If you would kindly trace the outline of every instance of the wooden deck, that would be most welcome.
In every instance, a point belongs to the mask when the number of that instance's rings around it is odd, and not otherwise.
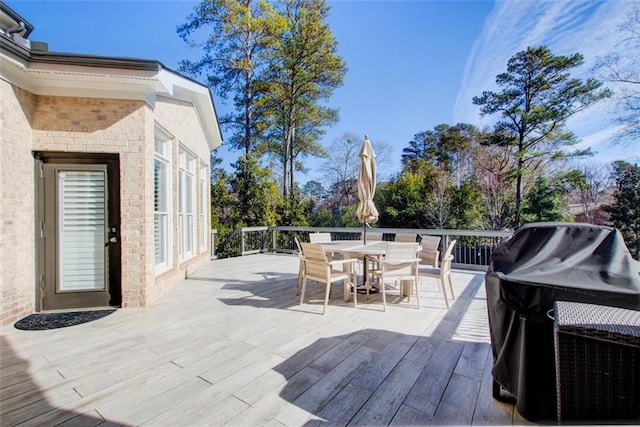
[[[137,425],[166,426],[230,425],[234,426],[275,425],[503,425],[526,424],[511,405],[495,401],[491,395],[490,350],[482,273],[454,271],[455,300],[448,311],[434,281],[424,280],[421,289],[422,310],[415,308],[415,302],[395,301],[389,290],[387,312],[383,312],[380,297],[360,298],[357,310],[343,301],[340,286],[336,286],[326,316],[321,316],[323,288],[309,283],[309,302],[300,307],[294,291],[298,264],[297,258],[289,255],[257,255],[211,262],[152,306],[139,309],[121,309],[97,321],[62,329],[43,331],[21,331],[9,326],[1,329],[0,415],[2,426],[25,425]]]

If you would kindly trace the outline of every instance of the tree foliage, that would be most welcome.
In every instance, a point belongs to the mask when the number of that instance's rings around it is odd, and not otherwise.
[[[573,134],[565,129],[565,123],[568,118],[578,112],[611,95],[609,89],[602,89],[602,83],[595,78],[588,78],[584,81],[570,77],[569,71],[583,64],[583,56],[577,53],[569,56],[554,55],[546,46],[530,47],[509,58],[506,72],[496,76],[496,84],[502,89],[498,92],[486,91],[479,96],[473,98],[473,102],[481,107],[481,114],[486,115],[500,114],[500,119],[495,125],[495,130],[507,136],[500,142],[506,147],[513,149],[516,158],[515,175],[515,203],[514,226],[520,225],[523,193],[523,177],[526,172],[535,172],[545,163],[573,156],[590,154],[587,152],[568,152],[568,148],[577,142]]]
[[[627,246],[636,260],[640,260],[640,166],[622,161],[616,161],[613,166],[613,173],[616,183],[616,190],[614,194],[614,203],[604,208],[610,214],[613,225],[621,231],[624,237]]]
[[[219,234],[227,233],[234,226],[233,221],[232,210],[233,199],[229,187],[229,177],[225,170],[219,167],[222,160],[212,152],[210,157],[211,171],[211,185],[210,189],[211,197],[211,228],[217,230]]]
[[[285,26],[285,19],[265,0],[204,0],[195,7],[193,12],[187,17],[187,22],[177,27],[177,31],[180,37],[191,46],[202,50],[202,56],[196,61],[185,60],[181,61],[179,70],[196,78],[203,77],[214,92],[224,98],[232,93],[236,111],[222,118],[221,124],[232,133],[227,139],[232,147],[244,150],[245,154],[253,151],[257,142],[266,128],[266,116],[256,107],[262,94],[255,88],[268,64],[268,52],[278,45]]]
[[[234,227],[249,226],[274,225],[278,223],[276,210],[280,197],[276,184],[272,179],[269,171],[260,167],[256,158],[252,153],[238,157],[237,162],[233,164],[235,172],[230,179],[230,184],[234,198]]]
[[[396,178],[378,185],[374,199],[379,212],[379,216],[378,227],[384,227],[407,228],[428,228],[425,216],[424,180],[419,174],[411,172],[404,172]]]
[[[470,157],[469,150],[478,134],[477,129],[471,124],[459,123],[453,126],[445,124],[439,124],[431,130],[424,131],[415,135],[413,140],[409,142],[409,146],[403,149],[401,160],[404,168],[412,168],[412,163],[419,159],[424,159],[432,165],[451,173],[456,172],[457,177],[461,182],[467,174]]]
[[[620,36],[618,47],[626,53],[622,55],[613,51],[600,59],[596,65],[596,70],[600,71],[605,81],[612,84],[616,91],[616,98],[618,102],[620,114],[615,120],[621,125],[621,129],[614,141],[631,144],[636,143],[640,138],[640,3],[636,2],[631,7],[618,29]]]
[[[450,223],[451,228],[456,229],[484,229],[485,208],[480,188],[474,177],[469,177],[462,182],[459,186],[452,188],[452,195],[451,200],[452,212]]]
[[[568,205],[564,196],[568,193],[566,186],[559,182],[551,180],[543,176],[537,178],[532,187],[526,194],[523,209],[523,218],[525,222],[548,222],[569,221],[571,218],[568,212]]]
[[[605,195],[606,189],[611,185],[612,177],[609,168],[603,165],[594,163],[592,164],[584,164],[578,167],[575,171],[578,175],[574,186],[578,194],[580,203],[586,222],[596,224],[597,220],[597,212]]]
[[[282,6],[287,25],[279,46],[271,51],[270,60],[261,88],[264,93],[264,110],[268,112],[271,119],[272,131],[265,150],[276,154],[283,166],[283,195],[287,196],[295,186],[296,163],[299,158],[309,155],[320,156],[324,153],[317,141],[324,132],[323,127],[336,122],[338,117],[337,110],[324,106],[319,102],[329,98],[335,89],[343,84],[343,79],[347,69],[343,60],[337,53],[337,43],[326,21],[330,7],[325,0],[282,0]]]
[[[481,138],[481,143],[473,149],[473,168],[477,186],[482,198],[485,209],[485,227],[494,230],[503,230],[509,228],[513,222],[513,215],[515,179],[513,172],[515,168],[515,156],[513,152],[500,145],[501,133],[484,134]]]

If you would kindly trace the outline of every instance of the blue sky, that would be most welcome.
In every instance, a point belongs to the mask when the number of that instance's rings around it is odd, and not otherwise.
[[[586,73],[597,57],[617,48],[618,34],[616,28],[632,4],[629,0],[599,1],[566,0],[474,1],[426,1],[355,1],[333,0],[331,4],[330,26],[339,44],[338,49],[349,67],[344,86],[336,90],[328,104],[340,110],[341,121],[328,130],[322,142],[327,146],[344,133],[368,134],[372,141],[386,143],[391,149],[387,162],[379,167],[379,178],[385,179],[399,170],[401,152],[415,134],[443,123],[469,122],[478,125],[490,124],[493,119],[480,117],[471,99],[485,90],[494,89],[495,76],[505,70],[508,57],[530,45],[547,44],[555,54],[583,53],[587,65],[577,73]],[[156,59],[174,70],[181,59],[197,57],[198,51],[189,48],[176,35],[176,26],[183,23],[197,1],[50,1],[4,0],[35,27],[30,39],[48,42],[51,51]],[[640,150],[637,146],[613,147],[607,142],[615,129],[611,119],[614,109],[612,102],[607,102],[583,113],[570,121],[570,127],[583,141],[582,145],[591,145],[598,153],[597,160],[608,162],[620,158],[637,159]],[[321,162],[309,160],[310,174],[300,177],[301,183],[311,179],[322,180]],[[228,166],[239,154],[224,146],[217,151]],[[230,108],[215,97],[216,107],[220,113]]]

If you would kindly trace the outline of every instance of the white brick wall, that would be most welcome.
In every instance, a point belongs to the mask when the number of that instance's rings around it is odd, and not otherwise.
[[[0,78],[0,327],[32,312],[35,304],[35,273],[34,262],[35,258],[34,215],[34,162],[31,153],[31,145],[32,133],[30,124],[35,106],[35,97],[28,93],[12,86]]]
[[[185,145],[198,157],[198,162],[209,163],[209,150],[197,116],[191,104],[166,98],[158,98],[153,109],[147,103],[140,101],[44,96],[35,96],[0,80],[1,109],[0,180],[0,279],[1,297],[0,326],[10,323],[34,311],[36,306],[35,188],[33,151],[52,151],[98,153],[119,153],[121,181],[122,307],[142,307],[157,300],[184,278],[187,268],[191,271],[208,258],[208,251],[179,264],[177,247],[175,247],[173,268],[156,278],[155,272],[153,224],[153,182],[154,130],[156,121],[174,136],[172,151],[176,157],[179,143]],[[177,221],[173,221],[174,231],[174,244],[177,244]],[[177,215],[177,196],[174,195],[174,219]],[[177,173],[177,156],[172,164]],[[195,179],[199,186],[199,175]]]

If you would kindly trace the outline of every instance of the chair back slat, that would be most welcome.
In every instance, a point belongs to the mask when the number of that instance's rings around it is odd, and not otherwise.
[[[401,262],[417,258],[418,243],[400,243],[392,242],[387,245],[384,261],[387,273],[393,273],[394,275],[403,274],[411,274],[412,267],[411,263],[403,263]],[[393,263],[397,261],[397,265]]]
[[[411,259],[415,258],[418,250],[418,243],[402,243],[390,242],[387,246],[385,257],[385,261],[404,260]]]
[[[302,242],[301,244],[304,255],[305,265],[305,271],[307,276],[311,276],[320,280],[327,280],[327,259],[325,251],[320,244]]]
[[[382,241],[383,239],[383,233],[379,232],[367,232],[366,234],[366,238],[367,242]]]
[[[309,239],[311,243],[325,243],[330,242],[332,241],[330,233],[310,233],[309,235]]]
[[[411,233],[396,233],[394,240],[394,242],[405,243],[415,243],[416,241],[416,236],[418,235]]]
[[[422,235],[420,245],[422,248],[419,253],[419,257],[423,263],[438,268],[439,248],[441,237],[437,236]]]

